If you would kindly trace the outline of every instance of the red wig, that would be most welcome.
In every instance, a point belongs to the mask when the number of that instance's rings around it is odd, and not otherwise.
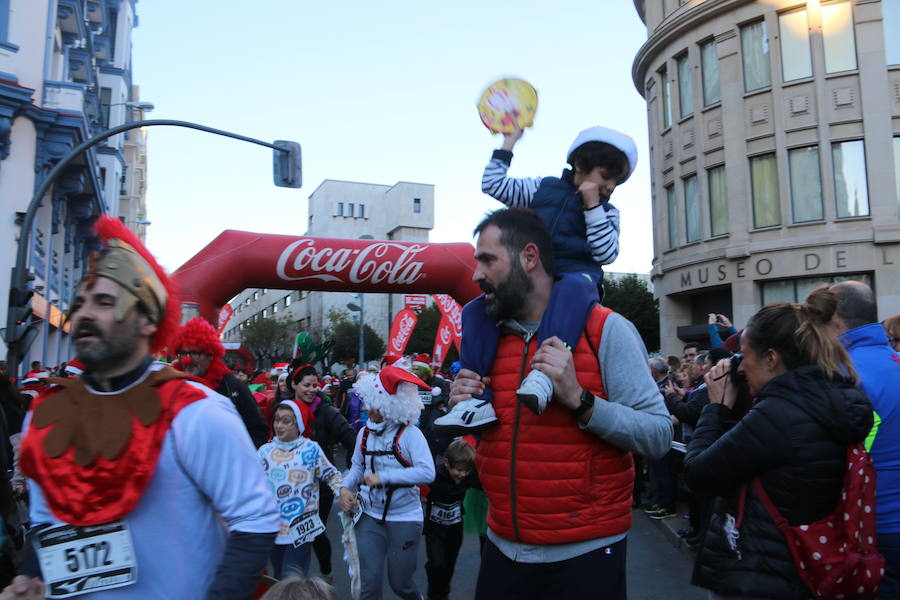
[[[179,327],[173,334],[169,348],[174,352],[181,350],[201,350],[216,359],[222,358],[226,352],[215,328],[207,321],[200,317],[195,317]]]

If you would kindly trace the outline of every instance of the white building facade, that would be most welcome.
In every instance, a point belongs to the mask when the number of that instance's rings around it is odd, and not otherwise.
[[[304,235],[323,238],[392,240],[408,242],[427,242],[430,230],[434,227],[434,185],[402,182],[392,185],[326,180],[309,196],[308,229]],[[364,294],[361,300],[357,294],[345,292],[324,292],[295,290],[246,289],[229,302],[234,312],[223,333],[223,342],[240,342],[242,328],[251,320],[272,317],[283,318],[291,325],[291,334],[307,331],[318,342],[322,342],[322,334],[329,325],[328,314],[333,309],[350,313],[354,317],[358,312],[348,310],[347,304],[362,305],[365,322],[386,342],[393,317],[404,308],[404,294]]]
[[[21,220],[33,196],[55,164],[74,147],[107,128],[142,117],[141,111],[133,109],[136,94],[131,75],[131,30],[137,25],[136,0],[0,0],[0,198],[5,216],[0,220],[0,244],[6,244],[0,256],[0,319],[6,324],[9,278],[19,240]],[[56,181],[40,205],[29,242],[27,265],[34,277],[32,306],[38,334],[22,362],[25,371],[30,360],[39,360],[45,365],[57,365],[71,358],[72,350],[63,317],[93,245],[89,229],[99,214],[117,215],[142,234],[137,222],[147,218],[144,199],[146,152],[143,132],[133,131],[113,137],[78,157]],[[134,183],[133,172],[140,172],[140,184]]]

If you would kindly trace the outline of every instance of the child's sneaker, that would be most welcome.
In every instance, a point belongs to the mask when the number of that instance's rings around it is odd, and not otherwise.
[[[451,408],[450,412],[434,421],[434,429],[447,435],[465,435],[484,430],[493,425],[497,422],[496,414],[490,402],[484,400],[472,398],[472,399],[460,401]]]
[[[535,413],[539,415],[545,410],[553,394],[553,386],[549,377],[541,371],[535,369],[530,372],[523,381],[516,393],[518,400]]]

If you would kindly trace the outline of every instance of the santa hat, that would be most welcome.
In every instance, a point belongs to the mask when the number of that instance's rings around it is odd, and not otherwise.
[[[389,422],[411,425],[418,419],[424,406],[418,394],[417,387],[427,390],[431,389],[428,385],[415,375],[399,367],[387,366],[377,374],[366,374],[358,379],[352,388],[360,397],[366,410],[376,410]]]
[[[75,358],[67,363],[65,370],[67,376],[76,377],[80,376],[84,372],[85,366],[81,361]]]
[[[150,321],[158,327],[151,342],[150,353],[157,353],[167,346],[170,337],[177,327],[180,320],[181,306],[174,283],[135,234],[118,219],[104,214],[96,222],[93,230],[101,242],[102,250],[99,256],[92,256],[89,265],[89,269],[82,281],[90,288],[98,276],[112,280],[127,292],[116,297],[115,317],[120,322],[134,306],[140,304]]]
[[[571,145],[567,153],[567,161],[572,165],[571,155],[578,147],[590,142],[602,142],[610,145],[621,151],[625,156],[627,161],[626,170],[617,183],[622,184],[629,178],[634,171],[638,157],[637,147],[633,139],[628,135],[615,130],[598,126],[582,130]]]
[[[50,377],[50,373],[47,371],[41,370],[43,371],[30,371],[25,375],[22,382],[26,384],[31,383],[37,383]]]
[[[276,407],[276,411],[279,408],[286,407],[290,408],[294,414],[300,436],[303,435],[305,431],[305,427],[301,409],[294,400],[281,400]]]
[[[35,398],[48,389],[48,386],[36,379],[24,380],[24,384],[20,391],[25,394],[27,394]]]
[[[174,351],[189,350],[200,350],[216,359],[222,358],[226,352],[215,328],[207,321],[199,316],[188,321],[174,332],[169,348]]]
[[[428,354],[422,353],[417,355],[413,358],[412,365],[414,367],[423,367],[430,368],[431,358]]]

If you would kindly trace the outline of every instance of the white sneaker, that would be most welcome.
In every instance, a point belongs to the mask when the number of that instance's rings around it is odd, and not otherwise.
[[[536,414],[539,415],[545,410],[553,394],[553,384],[549,377],[541,371],[535,369],[530,372],[523,381],[516,393],[517,399]]]
[[[451,408],[450,412],[434,421],[434,429],[446,435],[465,435],[484,430],[493,425],[497,422],[496,414],[491,404],[483,399],[472,399],[460,401]]]

